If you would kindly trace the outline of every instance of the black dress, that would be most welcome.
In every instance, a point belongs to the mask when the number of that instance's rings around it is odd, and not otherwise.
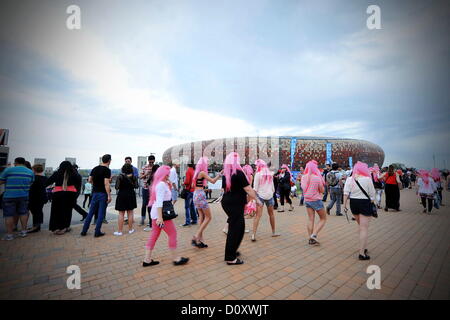
[[[40,226],[43,222],[43,208],[44,204],[48,201],[47,196],[47,192],[45,187],[47,179],[45,176],[36,175],[33,183],[30,188],[29,197],[29,208],[33,218],[33,226]]]
[[[51,212],[50,217],[49,230],[51,231],[62,230],[70,227],[72,218],[72,210],[76,203],[77,196],[78,196],[77,192],[67,191],[59,191],[53,193],[52,198]],[[63,185],[64,175],[57,172],[55,172],[45,183],[47,187],[55,182],[55,186],[60,187]],[[81,189],[81,177],[77,174],[73,173],[68,179],[67,185],[75,187],[77,191]]]
[[[115,210],[120,211],[129,211],[134,210],[137,206],[136,195],[135,190],[137,183],[135,176],[129,177],[121,173],[118,178],[116,184],[116,188],[118,191],[117,197],[116,199]]]

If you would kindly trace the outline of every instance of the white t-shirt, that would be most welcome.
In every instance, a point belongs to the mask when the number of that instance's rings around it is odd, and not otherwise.
[[[172,184],[176,184],[175,185],[178,189],[178,176],[176,170],[175,166],[174,168],[173,166],[170,170],[169,179]]]
[[[417,183],[418,187],[418,192],[422,194],[433,194],[437,189],[436,183],[434,181],[430,176],[429,178],[429,182],[426,186],[422,178],[419,178]]]
[[[344,188],[344,195],[350,195],[350,199],[368,199],[358,186],[355,181],[355,177],[351,176],[347,178]],[[361,186],[367,193],[371,200],[375,200],[375,196],[376,194],[374,186],[371,177],[359,176],[357,180]]]
[[[272,198],[275,191],[273,181],[264,184],[260,183],[261,181],[261,172],[257,172],[254,177],[254,189],[256,192],[258,196],[264,200],[269,200]]]
[[[156,189],[156,198],[155,203],[153,203],[150,214],[152,219],[157,219],[158,217],[158,208],[162,208],[163,206],[163,201],[171,201],[172,199],[172,195],[169,187],[166,182],[161,181],[157,184]]]

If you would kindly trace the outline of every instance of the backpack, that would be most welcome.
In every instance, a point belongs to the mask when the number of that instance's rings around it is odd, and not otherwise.
[[[334,187],[338,185],[339,184],[339,180],[336,175],[336,174],[337,173],[332,171],[328,173],[326,177],[326,181],[329,186]]]

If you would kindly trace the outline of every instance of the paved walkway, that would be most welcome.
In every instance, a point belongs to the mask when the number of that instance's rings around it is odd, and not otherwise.
[[[450,192],[444,192],[444,201],[448,205],[430,214],[423,214],[413,190],[402,190],[401,195],[402,213],[380,211],[380,217],[372,222],[370,227],[369,246],[371,260],[362,262],[357,259],[358,235],[356,222],[347,223],[345,217],[330,216],[326,226],[320,235],[321,246],[312,247],[307,244],[305,208],[297,205],[294,212],[276,213],[277,224],[282,237],[271,238],[267,213],[263,217],[256,242],[251,242],[247,233],[240,248],[245,264],[240,266],[227,266],[223,263],[225,234],[221,231],[226,221],[225,215],[219,204],[212,204],[213,220],[206,230],[205,241],[210,248],[200,249],[190,246],[190,240],[197,227],[178,228],[179,252],[191,259],[187,266],[172,266],[166,236],[162,234],[155,250],[155,257],[162,262],[154,267],[142,268],[144,245],[149,235],[141,226],[135,234],[116,237],[112,234],[116,227],[115,222],[104,226],[105,237],[94,239],[92,227],[88,237],[79,236],[81,225],[74,226],[72,232],[63,236],[56,236],[46,231],[9,242],[0,241],[0,299],[275,299],[450,299]],[[369,290],[366,285],[367,278],[366,269],[369,265],[380,265],[382,282],[380,290]],[[78,265],[81,269],[81,290],[69,290],[66,285],[67,275],[66,268],[70,265]],[[179,201],[175,207],[181,215],[176,220],[177,226],[183,222],[184,209]]]

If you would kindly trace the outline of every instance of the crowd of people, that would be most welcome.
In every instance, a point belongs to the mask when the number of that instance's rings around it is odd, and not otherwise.
[[[257,231],[265,206],[269,217],[272,237],[279,237],[276,227],[275,210],[282,213],[286,202],[290,212],[294,212],[293,198],[300,197],[300,206],[306,205],[308,245],[320,245],[319,234],[324,228],[332,209],[336,204],[336,216],[342,216],[342,206],[346,217],[349,208],[359,228],[359,260],[369,260],[368,237],[370,220],[378,216],[377,209],[382,209],[382,197],[385,192],[384,210],[400,211],[400,189],[417,187],[417,196],[426,213],[442,206],[443,188],[449,188],[447,171],[433,170],[395,169],[392,165],[380,169],[377,164],[369,168],[367,164],[360,162],[345,170],[335,162],[321,169],[316,161],[312,160],[294,174],[288,165],[284,164],[275,173],[270,170],[271,165],[260,159],[253,164],[242,166],[239,153],[231,152],[225,159],[222,171],[211,174],[207,157],[201,157],[196,164],[189,164],[181,187],[178,174],[179,164],[175,159],[171,166],[155,164],[155,156],[148,156],[148,163],[140,171],[132,165],[132,157],[127,157],[115,184],[117,195],[114,208],[118,213],[117,231],[113,235],[120,237],[124,232],[124,225],[128,225],[128,234],[134,234],[134,211],[137,207],[136,191],[142,183],[142,201],[140,226],[151,233],[145,246],[144,267],[160,264],[153,257],[153,251],[162,230],[167,234],[174,265],[184,265],[190,260],[177,253],[177,228],[173,220],[177,216],[173,206],[180,197],[184,199],[185,219],[181,227],[199,225],[190,242],[195,247],[202,249],[208,248],[204,233],[213,218],[207,195],[209,190],[208,183],[214,184],[221,179],[222,193],[218,200],[227,216],[226,237],[224,260],[229,265],[244,264],[238,251],[246,230],[244,218],[253,218],[250,238],[252,242],[257,241]],[[52,188],[49,230],[56,235],[62,235],[71,231],[72,209],[80,213],[83,223],[81,236],[87,236],[93,218],[95,223],[94,238],[105,236],[102,230],[108,204],[112,201],[111,190],[111,154],[102,156],[101,164],[91,170],[87,181],[82,189],[82,180],[77,166],[68,161],[63,161],[52,175],[47,178],[43,175],[44,168],[40,165],[31,166],[24,158],[16,158],[13,166],[4,170],[0,177],[0,184],[5,184],[5,191],[2,197],[2,206],[7,230],[3,240],[12,240],[16,237],[26,237],[28,233],[40,232],[44,219],[43,207],[49,200],[47,188]],[[81,191],[84,195],[83,209],[76,203]],[[32,227],[28,229],[28,218],[32,214]],[[17,232],[19,220],[22,228]],[[325,206],[328,195],[331,201]],[[89,211],[84,211],[87,203]]]

